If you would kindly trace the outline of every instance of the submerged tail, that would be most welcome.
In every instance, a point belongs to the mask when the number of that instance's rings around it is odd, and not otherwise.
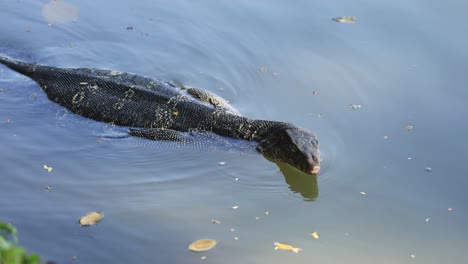
[[[35,64],[27,63],[11,59],[0,55],[0,63],[3,64],[13,70],[17,72],[27,76],[31,76],[34,72],[35,68]]]

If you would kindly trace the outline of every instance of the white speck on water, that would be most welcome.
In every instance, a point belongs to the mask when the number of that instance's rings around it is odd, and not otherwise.
[[[220,166],[223,166],[227,163],[223,161],[218,163]]]

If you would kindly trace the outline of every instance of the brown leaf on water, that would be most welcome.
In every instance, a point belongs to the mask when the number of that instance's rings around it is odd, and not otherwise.
[[[293,247],[292,245],[280,243],[279,242],[275,242],[274,245],[275,248],[273,249],[278,250],[278,249],[281,250],[292,251],[296,253],[297,253],[303,250],[301,248]]]
[[[311,234],[314,239],[319,239],[319,236],[317,232],[312,232],[312,234]]]
[[[345,16],[341,17],[336,17],[331,20],[333,20],[340,23],[346,23],[351,24],[356,22],[356,18],[352,16]]]
[[[80,219],[79,221],[80,225],[84,226],[88,226],[97,224],[104,216],[104,213],[102,212],[93,212],[89,213]]]
[[[206,251],[212,249],[217,243],[217,241],[210,239],[201,239],[203,240],[198,240],[190,244],[188,248],[189,250],[194,251],[200,252],[201,251]]]
[[[264,66],[260,66],[259,69],[261,72],[266,72],[267,70],[268,69]]]
[[[78,20],[79,13],[78,9],[74,6],[63,1],[52,0],[44,5],[41,12],[42,16],[46,19],[49,24],[60,24],[67,23]]]

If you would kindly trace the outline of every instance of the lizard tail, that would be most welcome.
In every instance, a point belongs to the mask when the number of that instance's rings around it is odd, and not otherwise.
[[[0,55],[0,63],[3,64],[13,70],[17,72],[27,76],[31,76],[34,72],[35,68],[35,65],[33,64],[23,62],[11,59],[7,57],[3,56]]]

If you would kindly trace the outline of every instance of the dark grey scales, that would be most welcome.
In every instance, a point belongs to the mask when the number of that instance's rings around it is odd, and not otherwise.
[[[18,72],[31,78],[39,84],[49,99],[79,115],[99,121],[130,127],[130,135],[156,140],[187,141],[187,132],[208,131],[227,137],[249,140],[258,142],[256,149],[265,156],[276,161],[287,163],[308,174],[316,174],[320,171],[319,150],[318,141],[314,133],[289,123],[250,119],[242,116],[225,100],[202,89],[190,88],[131,74],[105,70],[81,68],[60,68],[27,63],[0,56],[1,63]]]

